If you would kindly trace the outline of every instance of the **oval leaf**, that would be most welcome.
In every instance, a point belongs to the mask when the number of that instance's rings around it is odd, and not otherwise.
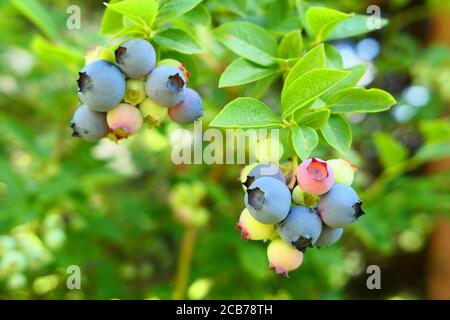
[[[47,36],[51,39],[58,39],[58,30],[55,24],[54,19],[51,14],[43,4],[36,0],[13,0],[11,2],[18,11],[32,22]],[[6,2],[4,8],[6,9]],[[6,12],[6,10],[1,11]]]
[[[301,53],[303,49],[303,38],[302,40],[301,30],[294,30],[284,35],[280,43],[279,48],[279,54],[281,58],[286,59],[296,58],[300,57]]]
[[[291,127],[291,133],[292,141],[294,149],[298,156],[303,160],[305,160],[309,158],[311,154],[318,145],[318,137],[317,133],[313,128],[309,127]]]
[[[292,83],[302,75],[309,71],[316,69],[324,68],[326,60],[325,55],[324,47],[322,44],[317,46],[309,51],[301,58],[298,61],[292,68],[288,74],[285,80],[284,84],[283,91],[286,91]]]
[[[365,15],[355,15],[347,19],[339,22],[328,35],[326,38],[328,40],[332,40],[348,38],[367,33],[377,30],[375,28],[371,27],[369,19],[373,16]],[[380,18],[379,23],[379,27],[381,28],[387,25],[388,21],[386,19]]]
[[[331,96],[327,101],[330,109],[332,113],[342,113],[365,112],[379,112],[387,110],[397,102],[389,93],[379,89],[349,88],[338,92]]]
[[[156,15],[158,11],[158,3],[154,0],[125,0],[118,2],[109,4],[105,3],[108,8],[121,14],[128,18],[135,23],[143,25],[150,27],[153,23],[155,19]]]
[[[332,68],[339,69],[343,68],[343,61],[342,57],[340,53],[334,46],[329,44],[325,44],[326,65],[328,68]]]
[[[285,118],[317,98],[323,94],[328,90],[340,82],[349,72],[329,69],[316,69],[308,72],[293,82],[282,97],[281,106],[282,106],[283,116]]]
[[[317,42],[324,40],[338,23],[349,18],[351,16],[347,14],[336,10],[320,7],[310,7],[306,12],[306,21],[309,26],[310,31],[313,33]]]
[[[276,42],[269,33],[259,26],[248,22],[228,22],[217,28],[214,32],[219,41],[221,42],[236,54],[258,64],[265,66],[270,66],[274,64],[273,57],[277,56],[278,50]]]
[[[275,116],[268,106],[256,99],[246,97],[236,99],[225,106],[223,109],[211,123],[210,126],[214,127],[233,128],[247,128],[270,127],[276,127],[281,126],[279,119]]]
[[[156,34],[153,39],[160,47],[179,52],[187,54],[192,54],[199,53],[203,51],[203,49],[193,36],[187,32],[181,29],[170,28],[162,31]]]
[[[360,80],[363,77],[367,70],[367,65],[363,64],[362,64],[347,69],[345,70],[350,72],[344,79],[331,89],[324,94],[322,98],[326,100],[332,95],[335,93],[344,89],[350,88],[355,86]]]
[[[160,2],[160,6],[156,20],[156,23],[160,25],[173,19],[191,10],[197,6],[202,0],[165,0]],[[146,0],[144,1],[150,1]]]
[[[205,5],[201,4],[200,4],[192,10],[185,14],[184,17],[191,23],[197,25],[203,25],[207,26],[211,24],[212,17],[208,9]]]
[[[352,138],[352,133],[351,128],[347,120],[339,115],[332,115],[329,120],[321,130],[322,135],[326,142],[331,146],[344,155],[349,149],[351,144]]]
[[[380,160],[384,168],[387,169],[400,163],[407,158],[408,154],[408,149],[392,138],[389,134],[382,132],[376,132],[373,137],[378,154]]]
[[[224,72],[221,76],[219,83],[219,87],[225,87],[232,86],[241,85],[253,82],[267,77],[277,72],[277,70],[273,68],[265,68],[255,64],[243,58],[239,58],[231,63]]]
[[[331,112],[327,109],[321,109],[305,114],[303,114],[297,121],[298,125],[301,126],[307,126],[311,127],[315,129],[319,129],[323,127],[327,122],[330,116]]]

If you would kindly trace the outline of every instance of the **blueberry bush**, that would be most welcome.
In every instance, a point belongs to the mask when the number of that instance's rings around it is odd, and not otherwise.
[[[0,299],[257,299],[440,298],[434,279],[449,290],[437,271],[450,269],[441,258],[449,250],[435,239],[444,237],[450,211],[449,184],[450,133],[448,84],[450,71],[449,7],[441,1],[427,0],[380,1],[224,0],[114,0],[105,3],[89,1],[11,0],[0,3],[4,25],[0,33],[0,284]],[[220,164],[173,164],[172,144],[180,130],[191,131],[194,120],[201,120],[202,130],[278,129],[279,140],[263,139],[247,155],[255,154],[258,163]],[[382,290],[367,290],[367,266],[379,265],[382,273]],[[80,268],[80,288],[69,289],[70,265]],[[273,144],[278,154],[260,152]],[[373,4],[380,8],[381,18],[375,19]]]

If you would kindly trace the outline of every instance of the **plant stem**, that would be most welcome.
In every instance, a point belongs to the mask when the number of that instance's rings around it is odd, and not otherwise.
[[[296,155],[294,155],[291,160],[291,179],[288,186],[291,190],[293,189],[296,181],[296,178],[298,166],[298,159]]]
[[[181,249],[179,254],[174,289],[172,297],[175,300],[181,300],[185,298],[186,287],[187,287],[193,252],[195,245],[197,234],[198,228],[195,226],[187,226],[183,239]]]

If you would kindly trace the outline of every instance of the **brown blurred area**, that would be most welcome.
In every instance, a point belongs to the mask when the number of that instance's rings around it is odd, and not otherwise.
[[[450,220],[443,218],[436,220],[433,232],[430,236],[427,255],[426,276],[426,297],[429,299],[450,299]],[[429,38],[430,44],[439,43],[450,44],[450,13],[444,12],[433,16],[431,20],[431,33]],[[429,164],[427,168],[427,172],[441,172],[450,168],[450,158],[445,160],[437,161]]]

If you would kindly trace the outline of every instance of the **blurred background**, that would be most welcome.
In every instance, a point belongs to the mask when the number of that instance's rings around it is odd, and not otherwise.
[[[332,8],[347,12],[365,13],[368,6],[375,4],[381,7],[382,16],[391,19],[388,26],[367,36],[335,43],[347,67],[364,62],[369,66],[363,85],[385,89],[399,101],[390,111],[379,114],[355,114],[349,119],[353,125],[353,146],[346,158],[358,166],[355,185],[363,200],[367,215],[347,229],[342,240],[332,248],[307,250],[303,265],[288,278],[280,277],[267,268],[266,245],[242,240],[234,227],[243,208],[243,194],[239,183],[240,165],[172,165],[169,135],[178,127],[167,122],[157,129],[147,130],[117,145],[105,139],[95,144],[71,138],[68,123],[78,103],[76,92],[77,71],[84,65],[86,52],[109,41],[98,34],[104,8],[102,1],[32,0],[1,1],[0,58],[0,299],[315,299],[450,299],[450,121],[450,5],[444,1],[402,0],[349,0],[321,2]],[[174,24],[195,34],[207,50],[198,56],[172,55],[186,63],[193,76],[191,85],[201,92],[205,100],[204,128],[226,104],[236,97],[254,93],[258,84],[226,89],[217,89],[219,75],[235,57],[212,37],[211,29],[228,20],[245,19],[260,24],[275,35],[300,27],[292,1],[262,0],[204,0],[210,13],[201,10],[177,19]],[[373,264],[381,267],[381,290],[367,290],[367,266]],[[78,5],[81,10],[81,29],[69,30],[66,26],[68,5]],[[72,264],[81,269],[81,290],[67,290],[67,268]],[[282,83],[274,83],[261,98],[276,110]],[[340,156],[324,145],[317,152],[325,160]],[[289,9],[279,10],[281,2]]]

